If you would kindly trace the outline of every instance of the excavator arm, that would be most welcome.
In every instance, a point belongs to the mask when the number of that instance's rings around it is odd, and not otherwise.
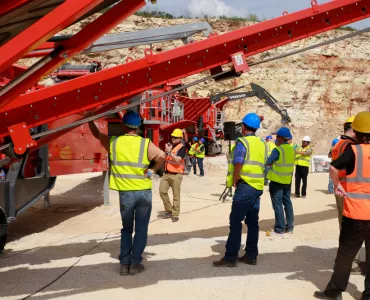
[[[222,97],[227,97],[227,102],[232,101],[239,100],[252,97],[257,97],[272,109],[280,115],[282,119],[282,123],[285,124],[291,122],[291,118],[290,118],[286,109],[281,109],[278,104],[278,102],[270,93],[260,86],[251,82],[251,91],[246,92],[234,93],[229,93],[243,88],[245,87],[243,86],[224,92],[220,93],[211,97],[212,104],[221,100]]]

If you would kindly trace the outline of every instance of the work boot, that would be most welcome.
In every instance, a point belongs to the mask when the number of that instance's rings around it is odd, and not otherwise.
[[[123,265],[122,263],[120,266],[120,275],[125,276],[129,274],[130,266],[131,265],[125,264]]]
[[[222,258],[222,259],[218,261],[214,261],[213,264],[214,267],[236,267],[237,265],[235,260],[234,262],[228,261],[224,258]]]
[[[341,300],[343,299],[341,294],[338,295],[334,297],[327,296],[325,292],[326,291],[317,291],[314,293],[314,297],[318,299],[326,299]]]
[[[238,261],[246,264],[252,265],[256,265],[257,263],[257,259],[252,259],[248,258],[246,254],[245,255],[239,258],[238,257]]]
[[[360,275],[362,273],[361,269],[359,265],[356,266],[351,269],[351,274],[354,275]]]
[[[135,275],[140,273],[144,271],[145,269],[144,265],[142,264],[136,264],[134,265],[130,265],[130,267],[129,274],[131,275]]]
[[[179,217],[175,216],[172,216],[172,222],[178,222],[179,221]]]
[[[164,217],[163,215],[163,219],[167,219],[172,218],[172,213],[170,212],[165,212]]]

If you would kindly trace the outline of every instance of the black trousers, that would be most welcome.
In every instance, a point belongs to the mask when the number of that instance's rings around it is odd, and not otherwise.
[[[366,266],[365,289],[363,295],[365,299],[370,299],[370,221],[366,220],[355,220],[343,216],[342,225],[339,241],[339,247],[335,261],[334,272],[330,281],[326,288],[325,292],[326,296],[335,297],[345,291],[348,284],[353,261],[365,240],[366,254]]]
[[[309,171],[309,167],[299,166],[297,164],[295,174],[295,194],[299,196],[302,195],[302,196],[306,196],[307,182],[308,175]],[[302,179],[303,184],[301,194],[300,191],[300,185]]]

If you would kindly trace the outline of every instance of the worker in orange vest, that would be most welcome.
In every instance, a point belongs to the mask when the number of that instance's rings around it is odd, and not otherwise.
[[[183,138],[183,131],[180,129],[176,129],[172,132],[171,137],[172,142],[165,145],[166,156],[165,173],[161,180],[159,190],[161,198],[163,202],[166,214],[165,218],[171,218],[173,222],[177,222],[179,220],[180,208],[180,189],[183,176],[185,168],[185,162],[186,148],[181,142]],[[173,206],[171,203],[168,193],[169,188],[171,188],[173,193]]]
[[[370,245],[370,112],[360,112],[354,119],[352,125],[356,138],[357,144],[350,144],[345,152],[337,159],[331,163],[330,172],[334,185],[336,194],[340,196],[344,197],[344,201],[342,225],[339,241],[339,247],[331,280],[323,292],[315,292],[315,297],[321,299],[342,299],[342,293],[346,290],[349,280],[352,262],[365,240],[366,246]],[[367,272],[365,282],[365,289],[362,295],[362,300],[370,300],[370,260],[367,258],[366,265]],[[340,182],[339,173],[342,169],[346,169],[345,178],[345,186]],[[370,258],[370,247],[366,247],[366,257]]]
[[[355,135],[352,128],[352,123],[355,117],[356,116],[351,116],[345,121],[344,125],[344,134],[340,138],[337,144],[332,148],[331,155],[332,161],[338,159],[344,152],[349,145],[356,143],[355,139]],[[344,197],[335,194],[336,203],[337,207],[338,215],[339,227],[341,230],[342,219],[343,213]],[[361,263],[360,254],[362,251],[360,250],[355,258],[352,266],[351,273],[355,275],[361,274],[361,269],[358,265]],[[346,172],[344,169],[339,171],[339,179],[341,184],[345,189],[345,180]]]

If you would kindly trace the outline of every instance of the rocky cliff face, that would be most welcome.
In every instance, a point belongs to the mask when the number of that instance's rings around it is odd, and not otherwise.
[[[291,127],[295,140],[298,144],[303,135],[311,135],[317,153],[324,154],[330,148],[331,140],[341,134],[342,123],[349,116],[370,108],[370,34],[364,34],[354,38],[335,43],[330,45],[251,68],[251,71],[235,79],[218,83],[209,81],[189,89],[190,94],[205,96],[228,90],[233,87],[243,85],[248,89],[250,83],[259,84],[270,92],[288,112],[292,120]],[[270,109],[256,98],[252,98],[229,103],[226,108],[226,113],[228,121],[239,121],[247,112],[256,112],[265,116],[263,127],[259,132],[262,137],[273,132],[280,126],[280,116]],[[143,56],[145,46],[131,48],[90,55],[80,55],[71,62],[81,64],[99,60],[105,68],[124,63],[128,55],[135,59]],[[110,33],[141,30],[151,28],[168,26],[200,21],[187,19],[164,20],[155,18],[145,18],[133,16],[117,27]],[[336,30],[254,56],[250,61],[257,61],[311,45],[346,34],[348,32]],[[252,24],[213,19],[208,21],[216,32],[222,33]],[[154,52],[162,51],[183,45],[181,41],[172,41],[153,45]],[[88,20],[67,29],[64,33],[72,33],[77,31],[82,27],[87,24]],[[191,82],[205,75],[205,73],[185,78],[184,82]],[[200,34],[195,40],[204,39]],[[29,60],[24,63],[29,64],[33,61]],[[45,82],[51,83],[50,79]]]

